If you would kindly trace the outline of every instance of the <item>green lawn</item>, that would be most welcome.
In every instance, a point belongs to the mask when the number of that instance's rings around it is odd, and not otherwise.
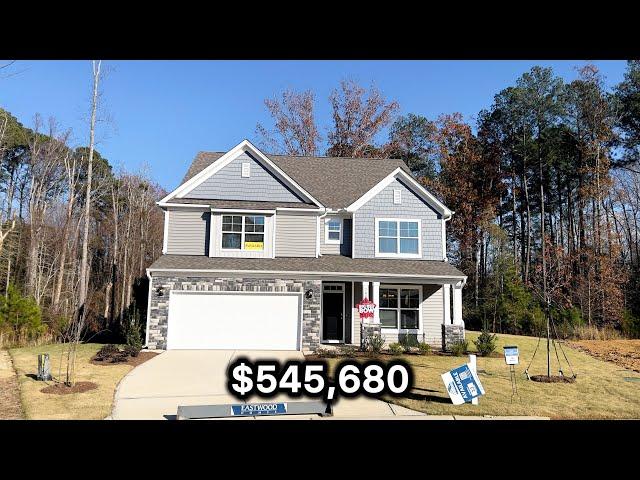
[[[468,357],[402,355],[398,357],[408,361],[413,366],[415,378],[415,389],[404,397],[386,399],[394,403],[430,414],[440,415],[526,415],[550,417],[556,419],[607,419],[640,418],[640,383],[624,381],[624,377],[640,377],[640,375],[609,362],[599,360],[564,345],[565,351],[578,377],[575,384],[547,384],[528,381],[524,373],[536,346],[537,338],[511,335],[498,335],[498,351],[501,355],[503,345],[518,345],[520,352],[520,365],[516,366],[518,395],[511,404],[511,386],[509,368],[502,358],[478,358],[479,377],[487,394],[481,397],[477,406],[467,404],[456,406],[451,404],[440,375],[444,372],[468,362]],[[546,342],[543,341],[529,371],[531,375],[546,374]],[[466,332],[472,350],[476,350],[472,340],[478,337],[476,332]],[[553,350],[552,375],[557,375],[557,363]],[[565,375],[570,375],[560,350]],[[330,364],[334,366],[340,359],[329,359]],[[395,358],[384,355],[382,359]]]
[[[127,365],[93,365],[89,361],[102,345],[96,344],[81,344],[78,348],[76,368],[76,380],[93,382],[99,385],[97,389],[81,393],[74,393],[66,395],[45,394],[40,391],[47,384],[34,378],[37,373],[37,355],[41,353],[50,353],[51,372],[54,377],[58,376],[61,354],[63,345],[47,345],[35,347],[18,348],[10,350],[18,380],[22,405],[27,419],[103,419],[111,413],[115,389],[121,378],[134,367]]]

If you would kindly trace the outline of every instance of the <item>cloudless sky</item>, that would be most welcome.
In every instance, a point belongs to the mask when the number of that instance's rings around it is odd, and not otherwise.
[[[316,91],[316,116],[324,138],[330,119],[327,97],[343,78],[351,78],[366,86],[372,83],[388,98],[399,101],[401,114],[414,113],[433,119],[443,113],[461,112],[472,124],[480,110],[491,106],[494,95],[507,86],[513,85],[518,77],[534,65],[549,66],[567,82],[577,78],[576,68],[586,63],[577,61],[216,61],[103,61],[103,67],[107,71],[102,83],[104,109],[109,120],[98,127],[98,151],[112,163],[134,171],[147,163],[152,177],[168,190],[176,187],[199,150],[227,151],[246,137],[257,144],[256,126],[259,122],[270,128],[272,124],[263,102],[286,88]],[[61,127],[73,129],[74,146],[88,145],[88,113],[91,85],[91,63],[87,61],[19,61],[10,67],[14,76],[0,75],[0,106],[14,115],[27,127],[33,127],[33,116],[39,112],[45,120],[54,116]],[[626,65],[624,61],[594,61],[606,78],[607,85],[612,86],[622,80]]]

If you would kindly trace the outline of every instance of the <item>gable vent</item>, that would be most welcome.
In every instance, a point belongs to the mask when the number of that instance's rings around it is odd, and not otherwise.
[[[393,192],[393,203],[396,204],[401,204],[401,195],[402,191],[399,189],[394,189]]]
[[[246,178],[250,177],[250,163],[248,162],[244,162],[243,161],[242,166],[241,176]]]

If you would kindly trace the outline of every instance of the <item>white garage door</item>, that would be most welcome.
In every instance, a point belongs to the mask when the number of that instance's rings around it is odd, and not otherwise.
[[[167,349],[245,349],[268,350],[298,350],[300,334],[300,306],[301,296],[296,294],[224,293],[182,292],[173,291],[170,295],[167,340]]]

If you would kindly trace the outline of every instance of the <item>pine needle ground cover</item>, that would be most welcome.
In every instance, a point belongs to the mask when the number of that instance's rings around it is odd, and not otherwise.
[[[468,356],[457,357],[436,355],[404,355],[393,357],[386,355],[380,356],[380,360],[403,359],[412,365],[415,377],[415,389],[401,398],[386,398],[390,402],[429,414],[440,415],[544,416],[554,419],[627,419],[640,418],[640,382],[627,380],[631,378],[640,378],[640,374],[623,368],[613,363],[601,360],[563,344],[567,357],[578,376],[574,384],[554,383],[538,383],[527,380],[524,371],[532,357],[538,338],[498,334],[496,352],[502,353],[503,345],[518,345],[520,354],[520,364],[516,366],[518,394],[511,403],[512,390],[509,369],[502,357],[477,357],[479,377],[486,392],[477,406],[469,404],[458,406],[452,405],[441,378],[440,374],[468,362]],[[531,375],[546,374],[546,341],[543,339],[529,371]],[[472,341],[479,335],[475,332],[467,332],[471,352],[475,349]],[[558,375],[558,364],[552,349],[552,375]],[[561,354],[559,353],[565,375],[571,375]],[[339,358],[328,359],[332,368],[341,360]]]

